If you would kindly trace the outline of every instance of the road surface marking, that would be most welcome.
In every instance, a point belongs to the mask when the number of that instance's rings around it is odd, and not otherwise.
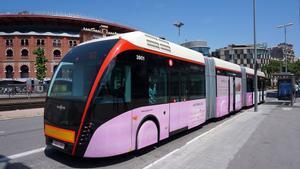
[[[4,131],[0,131],[0,134],[4,134],[6,132]]]
[[[160,161],[164,160],[166,158],[171,155],[180,150],[180,148],[179,148],[177,149],[176,149],[166,155],[159,159],[150,164],[143,168],[143,169],[147,169],[153,166]]]
[[[283,107],[282,110],[289,111],[293,109],[289,107]]]
[[[217,129],[234,120],[240,116],[244,114],[243,112],[243,114],[239,114],[232,118],[220,124],[200,135],[194,138],[181,147],[176,149],[159,159],[151,163],[142,169],[148,169],[150,168],[159,162],[165,159],[169,156],[173,154],[189,144],[210,133]]]
[[[209,134],[214,131],[218,128],[219,128],[223,126],[227,123],[231,122],[232,121],[241,115],[243,114],[240,114],[236,116],[218,125],[204,133],[203,133],[200,135],[187,142],[185,145],[187,145],[193,142],[206,135]]]
[[[37,153],[42,152],[45,150],[45,147],[41,147],[43,148],[39,148],[24,152],[12,155],[6,157],[0,158],[0,162],[4,162],[15,159],[23,157]]]

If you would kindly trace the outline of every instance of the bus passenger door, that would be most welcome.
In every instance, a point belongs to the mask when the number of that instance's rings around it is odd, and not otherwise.
[[[239,111],[242,107],[242,86],[241,88],[242,84],[242,79],[239,77],[235,77],[235,111]]]
[[[229,93],[228,91],[228,111],[229,113],[233,111],[234,101],[233,96],[234,98],[234,82],[233,77],[229,77],[228,84],[229,88],[228,86]]]
[[[216,106],[216,117],[221,117],[227,114],[228,114],[229,110],[229,97],[230,93],[229,80],[229,76],[219,75],[217,75],[217,80],[216,78],[217,84],[217,89]]]
[[[235,77],[230,77],[230,89],[231,87],[230,91],[231,89],[230,96],[231,107],[230,112],[231,112],[235,111],[236,107],[236,98],[235,83]]]
[[[266,101],[265,100],[265,80],[263,80],[262,83],[262,102]]]
[[[263,101],[263,81],[261,80],[258,82],[260,83],[259,92],[259,102],[258,103],[264,102]]]
[[[184,77],[182,76],[180,76],[180,72],[173,69],[170,70],[169,79],[170,79],[169,86],[169,93],[170,99],[169,97],[170,105],[170,133],[172,133],[174,134],[180,131],[186,127],[187,127],[187,116],[184,112],[180,111],[182,110],[181,106],[181,102],[184,102],[184,97],[180,97],[180,89],[182,85],[181,82]]]

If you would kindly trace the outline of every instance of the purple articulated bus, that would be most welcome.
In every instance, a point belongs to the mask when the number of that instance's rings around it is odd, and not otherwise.
[[[175,134],[195,127],[212,118],[218,118],[253,105],[253,69],[241,67],[235,64],[218,59],[205,57],[200,53],[145,33],[137,31],[82,43],[68,52],[61,61],[52,78],[45,102],[44,129],[47,145],[72,155],[83,157],[108,157],[123,154],[152,145]],[[264,74],[259,72],[260,93],[264,94]],[[265,97],[261,96],[259,101],[263,102]]]

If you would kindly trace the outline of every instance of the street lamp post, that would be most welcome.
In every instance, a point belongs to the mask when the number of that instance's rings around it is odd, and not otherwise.
[[[287,40],[286,35],[286,31],[287,27],[291,26],[294,24],[292,23],[287,23],[289,24],[285,24],[277,26],[277,28],[284,28],[284,49],[283,54],[285,58],[285,71],[287,74],[287,58],[288,60],[287,55],[287,45],[286,38]]]
[[[254,46],[254,111],[257,112],[257,56],[256,39],[256,0],[253,0],[253,30]]]
[[[179,21],[178,21],[172,25],[176,26],[178,29],[178,34],[180,38],[180,28],[185,24]]]

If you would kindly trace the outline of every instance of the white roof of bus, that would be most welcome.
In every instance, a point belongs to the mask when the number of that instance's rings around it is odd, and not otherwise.
[[[110,40],[115,39],[119,39],[120,36],[119,35],[115,35],[115,36],[104,37],[102,38],[94,39],[86,41],[77,45],[78,46],[79,46],[91,43],[101,41]]]
[[[248,68],[249,67],[244,67],[246,71],[247,75],[248,74],[254,75],[254,69]]]
[[[205,63],[204,58],[204,56],[200,53],[171,42],[162,39],[145,33],[139,31],[135,31],[135,32],[126,33],[104,38],[91,40],[81,44],[79,45],[100,41],[121,38],[128,41],[133,44],[139,47],[159,52],[175,56],[179,58],[182,58],[190,60],[197,62]]]
[[[117,39],[121,38],[128,41],[133,44],[139,47],[163,53],[168,54],[182,58],[198,62],[205,63],[204,58],[204,56],[200,53],[171,42],[162,39],[145,33],[139,31],[135,31],[135,32],[126,33],[108,37],[97,39],[91,40],[80,44],[78,45],[82,45],[99,41],[109,40],[113,39]],[[240,72],[241,71],[241,67],[239,65],[229,62],[217,58],[213,58],[216,66],[222,68]],[[254,70],[247,67],[245,67],[246,69],[246,73],[250,74],[254,74]],[[258,72],[258,76],[262,76],[265,77],[264,73],[259,71]]]
[[[265,77],[265,74],[262,72],[261,71],[257,71],[257,75],[263,77]]]
[[[239,65],[229,62],[216,58],[213,58],[215,62],[216,67],[224,68],[224,69],[236,71],[241,72],[241,67]]]
[[[246,67],[245,66],[246,72],[247,74],[251,74],[254,75],[254,69],[253,69]],[[257,75],[263,77],[265,77],[265,74],[263,72],[259,71],[257,71]]]

